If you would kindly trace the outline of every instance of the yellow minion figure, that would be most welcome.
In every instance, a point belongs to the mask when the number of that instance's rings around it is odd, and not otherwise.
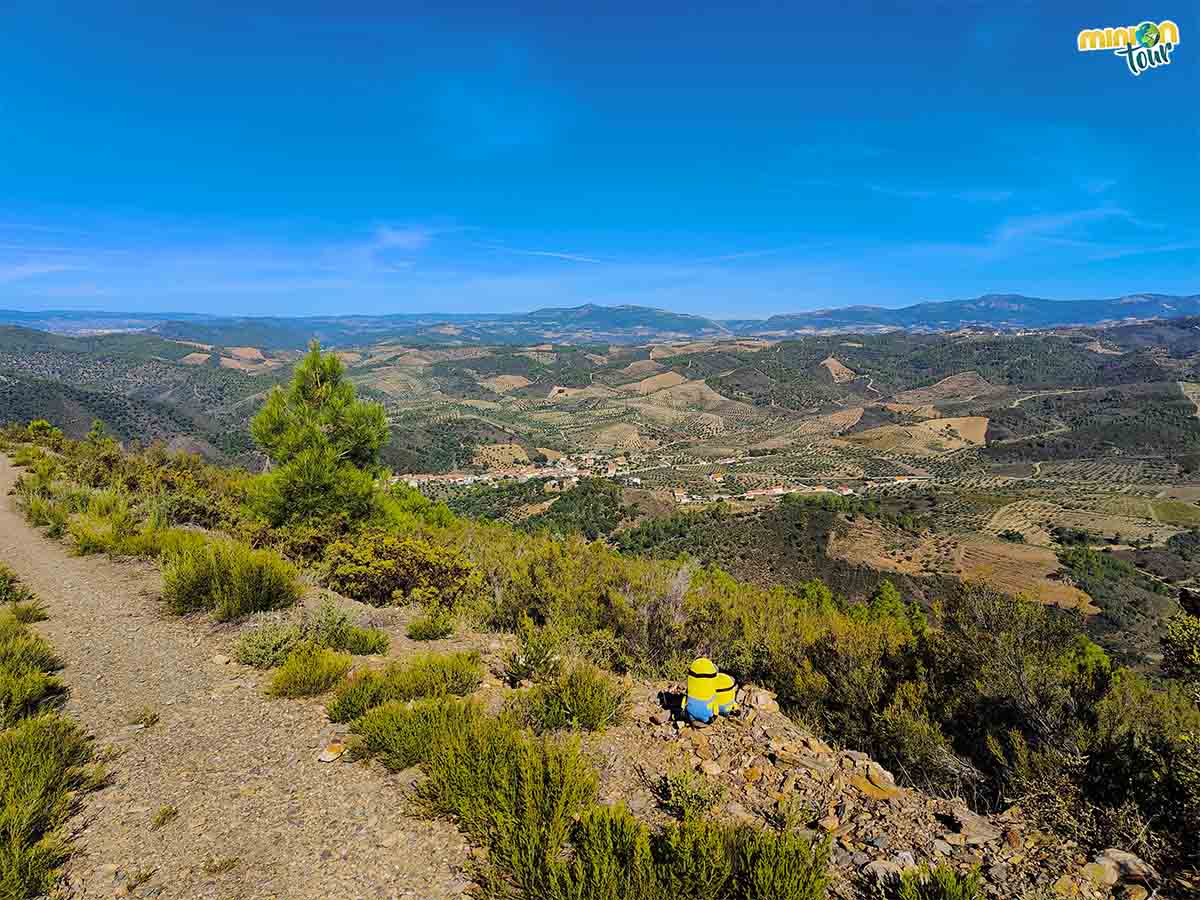
[[[732,676],[726,673],[719,673],[716,678],[716,687],[714,705],[720,715],[727,715],[736,711],[738,707],[735,699],[737,687],[735,680]]]
[[[717,693],[719,674],[714,663],[707,658],[702,657],[695,660],[689,668],[685,704],[685,712],[690,719],[704,723],[710,722],[718,712],[717,701]]]

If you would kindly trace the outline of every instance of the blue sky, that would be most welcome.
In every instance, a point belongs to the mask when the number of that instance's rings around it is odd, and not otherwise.
[[[638,303],[729,318],[858,303],[891,306],[998,291],[1066,298],[1200,292],[1200,23],[1197,2],[1033,4],[879,4],[575,2],[490,5],[332,2],[72,3],[15,1],[2,5],[0,55],[0,307],[203,311],[250,314],[518,310],[554,305]],[[1112,53],[1075,51],[1079,28],[1175,20],[1182,34],[1171,65],[1133,77]]]

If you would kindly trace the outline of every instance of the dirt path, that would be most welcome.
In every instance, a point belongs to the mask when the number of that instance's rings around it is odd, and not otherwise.
[[[334,733],[319,703],[267,699],[259,672],[212,659],[228,650],[229,630],[202,622],[165,618],[159,610],[160,577],[152,565],[70,555],[62,544],[44,538],[23,521],[7,494],[18,473],[0,454],[0,556],[50,608],[51,620],[39,625],[66,662],[65,678],[73,693],[67,710],[120,755],[110,764],[112,785],[90,796],[77,820],[79,852],[68,869],[68,884],[77,898],[119,897],[134,872],[154,872],[132,895],[183,898],[314,900],[321,898],[461,897],[468,881],[459,873],[467,848],[453,825],[415,818],[399,782],[376,766],[320,763],[315,758]],[[153,831],[150,820],[166,803],[178,807],[178,819]],[[144,707],[160,715],[157,724],[139,732],[128,723]],[[225,860],[229,871],[209,871]]]

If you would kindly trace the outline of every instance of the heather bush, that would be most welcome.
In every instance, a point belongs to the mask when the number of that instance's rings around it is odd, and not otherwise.
[[[711,781],[699,773],[685,769],[662,775],[652,786],[660,807],[668,814],[681,820],[703,816],[712,810],[726,796],[722,783]]]
[[[337,541],[328,547],[325,557],[325,582],[332,590],[357,600],[375,605],[415,602],[430,608],[452,609],[461,602],[470,601],[482,588],[481,576],[459,551],[434,545],[420,538],[406,538],[373,529],[356,538]]]
[[[985,894],[981,877],[974,871],[962,875],[948,865],[940,864],[934,869],[924,866],[904,872],[892,885],[888,895],[896,900],[983,900]]]
[[[391,701],[405,701],[426,697],[464,696],[475,690],[483,679],[483,666],[478,654],[472,653],[433,654],[413,657],[406,661],[394,661],[381,671],[365,670],[357,673],[340,687],[326,711],[333,722],[349,722],[361,716],[372,708]]]
[[[94,765],[91,742],[77,725],[53,713],[26,718],[0,733],[0,862],[0,896],[16,898],[47,896],[58,881],[60,869],[69,855],[69,838],[66,831],[67,820],[76,811],[81,793],[99,786],[102,776]]]
[[[478,703],[439,696],[423,698],[410,703],[394,700],[372,708],[352,722],[351,731],[362,738],[362,751],[377,757],[387,768],[398,771],[428,760],[437,736],[449,730],[466,728],[483,715],[482,708]]]
[[[436,608],[414,617],[406,628],[406,635],[412,640],[421,641],[441,640],[450,637],[454,631],[454,624],[453,615],[447,610]]]
[[[320,647],[314,644],[304,643],[293,649],[271,679],[268,690],[271,695],[279,697],[305,697],[325,693],[341,681],[349,670],[352,662],[350,655]]]
[[[621,722],[625,714],[627,702],[627,686],[609,674],[588,663],[577,663],[552,682],[539,685],[514,695],[509,704],[510,710],[522,721],[539,733],[567,728],[579,728],[590,731],[599,731]]]
[[[295,567],[270,550],[253,550],[230,539],[211,539],[199,545],[185,543],[177,549],[163,555],[163,597],[171,611],[180,614],[208,610],[219,620],[227,620],[250,614],[294,605],[300,597],[301,587]]]
[[[255,627],[243,633],[234,644],[233,656],[241,664],[260,669],[269,669],[281,665],[294,648],[304,641],[305,633],[301,624],[269,622]]]
[[[550,627],[538,627],[528,615],[522,615],[518,622],[516,634],[519,646],[506,657],[504,674],[509,683],[515,686],[525,680],[538,682],[551,680],[557,676],[561,670],[562,636]]]

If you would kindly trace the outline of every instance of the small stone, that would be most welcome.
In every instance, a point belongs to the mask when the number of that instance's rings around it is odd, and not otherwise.
[[[1117,896],[1118,900],[1147,900],[1149,893],[1147,889],[1141,885],[1129,884],[1121,887],[1118,891]]]
[[[219,665],[225,665],[231,663],[231,657],[221,654],[217,654],[210,658],[212,662]]]
[[[1004,838],[1006,843],[1010,848],[1019,849],[1022,845],[1021,839],[1019,834],[1014,828],[1009,828],[1004,833]]]
[[[699,769],[705,774],[714,777],[722,774],[723,770],[721,766],[716,762],[712,760],[705,760],[701,762]]]
[[[334,762],[338,759],[345,753],[346,749],[345,745],[340,742],[332,742],[319,754],[317,758],[319,762],[328,763]]]
[[[755,784],[762,779],[762,770],[757,767],[752,766],[745,771],[744,776],[745,781],[749,784]]]
[[[1095,861],[1084,866],[1081,872],[1093,882],[1099,885],[1110,886],[1116,884],[1119,878],[1119,872],[1116,864],[1101,856]]]
[[[950,844],[943,840],[935,839],[933,842],[934,851],[941,855],[947,856],[951,855],[953,849]]]
[[[883,835],[879,835],[868,839],[866,843],[871,846],[878,849],[886,849],[889,844],[889,838]]]
[[[669,710],[661,709],[650,715],[650,720],[653,724],[660,725],[667,724],[671,719],[671,713]]]
[[[1119,881],[1143,884],[1156,884],[1159,880],[1159,875],[1154,868],[1134,854],[1114,848],[1104,850],[1096,859],[1096,863],[1107,862],[1115,866],[1119,873]]]
[[[835,815],[830,814],[824,817],[817,822],[819,827],[828,832],[833,832],[840,826],[840,819]]]

